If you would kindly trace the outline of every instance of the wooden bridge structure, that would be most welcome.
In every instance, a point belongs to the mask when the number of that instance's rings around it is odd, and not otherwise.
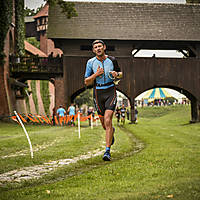
[[[71,102],[76,95],[85,90],[84,81],[84,75],[86,62],[90,57],[94,56],[91,51],[91,42],[95,39],[103,39],[107,46],[107,53],[116,57],[124,75],[117,89],[126,95],[131,103],[131,120],[134,121],[134,99],[143,92],[149,89],[157,87],[165,87],[175,89],[188,97],[191,102],[191,120],[195,122],[200,120],[199,110],[200,106],[200,24],[200,5],[196,4],[166,4],[132,3],[75,2],[75,7],[78,13],[78,17],[67,19],[59,7],[50,8],[49,16],[48,37],[54,40],[56,47],[61,48],[64,53],[63,60],[63,78],[64,82],[63,87],[63,103],[67,105]],[[183,53],[184,58],[137,58],[133,56],[142,49],[157,50],[176,50]],[[56,105],[61,102],[58,97]],[[135,49],[135,54],[132,53]]]
[[[124,75],[117,89],[127,96],[131,104],[131,120],[134,121],[134,99],[143,92],[149,89],[157,87],[165,87],[175,89],[188,97],[191,102],[191,120],[195,122],[200,121],[200,115],[199,111],[200,107],[200,22],[200,5],[196,4],[153,4],[131,3],[75,2],[75,7],[79,16],[68,19],[61,11],[60,7],[52,7],[49,11],[48,37],[54,40],[56,47],[61,48],[64,54],[62,60],[63,68],[58,75],[54,74],[55,82],[56,106],[62,104],[68,106],[75,97],[86,89],[84,83],[84,76],[86,63],[88,59],[94,56],[91,51],[91,44],[94,39],[103,39],[107,46],[107,54],[112,55],[116,57]],[[183,53],[184,58],[138,58],[134,57],[136,53],[143,49],[158,50],[177,50]],[[135,54],[131,53],[135,50]]]
[[[63,61],[62,57],[57,56],[59,57],[54,58],[50,56],[48,57],[28,56],[19,56],[21,57],[15,56],[10,56],[10,64],[9,62],[10,70],[10,76],[13,78],[17,79],[21,82],[23,83],[27,80],[49,80],[52,78],[63,76]]]

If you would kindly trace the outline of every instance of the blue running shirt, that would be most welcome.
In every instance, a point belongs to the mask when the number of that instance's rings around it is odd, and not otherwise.
[[[61,117],[64,117],[65,116],[65,112],[66,112],[64,108],[60,108],[57,110],[57,114]]]
[[[73,115],[75,116],[75,107],[74,106],[70,106],[69,109],[69,114],[70,116]]]
[[[113,71],[120,72],[120,68],[119,67],[116,59],[113,57],[109,56],[102,62],[95,57],[92,58],[88,60],[86,67],[85,78],[87,78],[93,74],[97,72],[98,66],[99,66],[104,69],[104,74],[101,75],[96,78],[96,83],[99,84],[104,84],[109,83],[114,81],[108,76],[110,71]],[[106,89],[110,87],[114,86],[114,82],[113,84],[105,86],[96,86],[96,89]]]

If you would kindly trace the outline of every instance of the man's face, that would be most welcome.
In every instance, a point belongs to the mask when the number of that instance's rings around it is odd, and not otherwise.
[[[103,56],[105,53],[106,46],[101,43],[97,43],[93,45],[93,51],[96,55],[97,56]]]

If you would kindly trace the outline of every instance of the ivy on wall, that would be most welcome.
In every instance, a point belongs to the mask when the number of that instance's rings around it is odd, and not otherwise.
[[[24,40],[25,42],[25,31],[24,14],[24,0],[17,0],[15,1],[15,5],[16,13],[15,11],[16,23],[16,54],[20,55],[24,55],[25,53]]]
[[[4,51],[5,39],[8,31],[11,26],[13,13],[13,0],[2,0],[4,1],[0,1],[0,65],[3,65],[5,56]],[[24,17],[24,0],[16,0],[15,3],[15,27],[16,31],[15,32],[16,36],[15,40],[16,44],[16,48],[15,50],[17,55],[24,55],[25,50],[24,49],[25,30]]]
[[[4,41],[6,37],[7,33],[12,21],[12,18],[13,4],[12,0],[8,0],[4,1],[0,1],[0,65],[3,65],[4,63],[5,54],[4,53]]]
[[[25,100],[27,111],[29,114],[30,112],[30,106],[29,102],[29,98],[26,94],[25,99]]]
[[[36,110],[37,114],[39,110],[38,105],[37,93],[36,88],[36,80],[31,80],[31,87],[33,100],[35,105]]]
[[[50,100],[49,85],[49,81],[45,80],[41,80],[40,83],[40,91],[44,107],[44,108],[46,115],[49,115],[50,111],[49,109],[50,107]]]

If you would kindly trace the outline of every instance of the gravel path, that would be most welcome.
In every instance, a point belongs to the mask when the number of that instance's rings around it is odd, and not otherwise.
[[[45,163],[41,165],[32,166],[10,171],[2,174],[0,174],[0,185],[3,185],[9,183],[18,183],[25,180],[38,179],[59,167],[61,167],[65,165],[70,165],[68,164],[76,163],[80,160],[84,160],[101,155],[102,153],[103,155],[104,150],[100,150],[98,149],[91,152],[86,153],[88,154],[78,156],[70,159],[69,158],[52,161]]]
[[[32,166],[10,171],[2,174],[0,174],[0,186],[2,186],[9,183],[20,183],[21,181],[34,179],[38,179],[59,167],[60,167],[74,163],[76,163],[81,160],[86,160],[91,158],[94,157],[102,155],[104,152],[104,150],[97,149],[95,150],[86,154],[82,155],[72,158],[58,159],[60,160],[51,161],[41,164],[43,165],[38,165]],[[125,131],[127,135],[131,140],[133,144],[133,148],[131,151],[124,154],[123,157],[124,158],[127,157],[131,156],[141,151],[145,147],[143,142],[142,142],[134,136],[131,132],[126,129],[122,127],[119,127],[124,131]],[[123,158],[120,158],[114,158],[113,161],[121,159]],[[104,145],[100,148],[104,148],[105,144],[102,144]]]

